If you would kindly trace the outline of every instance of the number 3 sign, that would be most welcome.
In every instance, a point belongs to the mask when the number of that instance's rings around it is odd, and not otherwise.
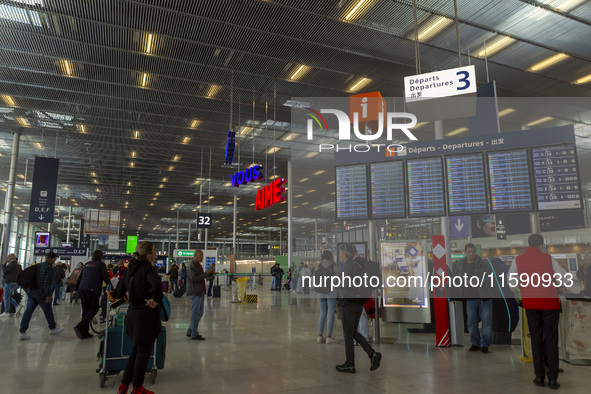
[[[212,228],[212,215],[207,213],[198,213],[197,218],[197,228]]]

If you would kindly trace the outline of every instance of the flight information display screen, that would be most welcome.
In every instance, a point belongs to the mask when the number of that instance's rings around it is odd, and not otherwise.
[[[493,213],[513,212],[522,211],[532,211],[532,207],[531,190],[529,176],[529,168],[527,150],[512,150],[508,151],[488,152],[488,167],[490,180],[491,204]]]
[[[450,215],[464,215],[488,213],[487,194],[484,163],[482,154],[468,154],[470,155],[452,156],[446,156],[446,163],[447,182],[448,192],[448,209]]]
[[[337,220],[368,220],[368,195],[367,172],[367,166],[363,164],[348,166],[336,167],[336,212]]]
[[[405,197],[404,166],[402,161],[393,161],[381,163],[371,163],[370,168],[371,192],[371,202],[372,218],[377,219],[402,218],[406,216]]]
[[[445,194],[442,163],[441,158],[430,158],[426,159],[407,160],[408,197],[409,217],[432,216],[446,216],[445,203]]]
[[[537,198],[537,206],[539,210],[581,209],[582,207],[579,176],[577,164],[576,149],[573,144],[564,145],[532,148],[533,164],[535,176],[535,183]]]

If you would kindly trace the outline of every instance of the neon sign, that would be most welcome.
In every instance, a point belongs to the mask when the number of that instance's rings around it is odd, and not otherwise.
[[[286,183],[286,179],[282,178],[278,178],[271,183],[258,190],[257,193],[255,205],[255,210],[261,210],[269,207],[277,203],[281,202],[286,201],[286,197],[282,194],[287,190],[282,186]]]
[[[228,131],[227,142],[226,146],[225,159],[225,163],[226,165],[230,165],[233,163],[233,159],[235,150],[236,140],[236,132],[232,131]]]
[[[263,178],[263,167],[259,165],[255,165],[251,167],[244,170],[231,175],[231,183],[233,187],[238,187],[243,184],[249,183],[249,182],[258,180]]]

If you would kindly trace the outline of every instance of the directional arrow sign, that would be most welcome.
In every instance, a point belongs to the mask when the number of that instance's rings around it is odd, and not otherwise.
[[[469,216],[458,216],[450,218],[450,238],[465,238],[469,236],[469,220],[470,220]]]

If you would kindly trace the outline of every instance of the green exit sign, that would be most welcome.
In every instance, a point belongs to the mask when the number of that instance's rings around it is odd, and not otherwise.
[[[175,257],[193,257],[194,255],[194,250],[177,250],[176,253]]]
[[[138,236],[127,235],[126,248],[126,253],[130,254],[135,253],[138,242]]]
[[[452,259],[461,259],[465,257],[465,254],[453,254],[451,255]]]

